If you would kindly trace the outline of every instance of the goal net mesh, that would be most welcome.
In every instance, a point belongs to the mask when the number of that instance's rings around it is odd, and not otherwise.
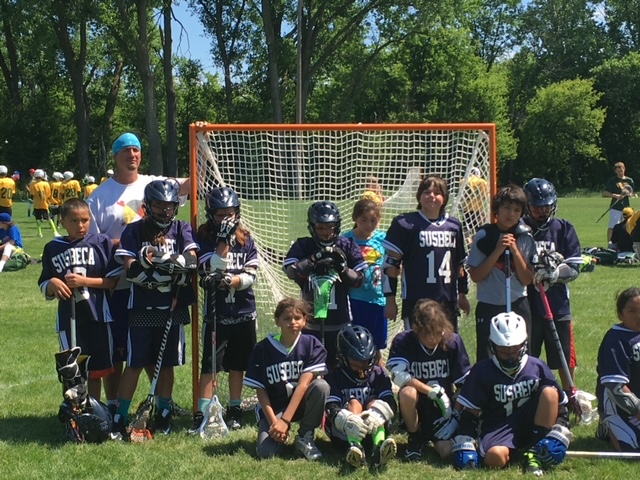
[[[448,213],[462,221],[466,240],[470,242],[476,228],[490,220],[490,199],[495,187],[495,130],[493,125],[427,125],[225,125],[195,125],[191,126],[191,178],[196,192],[192,197],[192,220],[199,225],[205,222],[204,198],[213,187],[226,186],[233,188],[241,199],[241,219],[255,240],[261,261],[255,289],[259,313],[258,340],[275,329],[272,314],[278,301],[285,296],[300,296],[299,288],[282,271],[283,259],[296,238],[307,236],[307,211],[310,204],[319,200],[333,201],[340,208],[343,232],[353,227],[351,219],[353,205],[367,192],[376,190],[383,201],[380,229],[386,230],[395,215],[417,209],[416,191],[423,175],[439,175],[447,181],[449,192]],[[398,332],[390,326],[390,336]],[[225,382],[220,381],[220,387],[224,392]]]

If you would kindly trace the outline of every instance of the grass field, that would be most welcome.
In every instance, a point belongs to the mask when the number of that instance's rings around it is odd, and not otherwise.
[[[317,437],[319,446],[325,453],[325,460],[315,465],[297,457],[291,446],[285,458],[261,461],[254,456],[255,426],[247,413],[248,426],[224,439],[207,444],[186,434],[192,419],[183,418],[176,421],[174,434],[143,445],[135,445],[110,442],[103,445],[72,445],[65,441],[63,426],[58,422],[56,416],[61,397],[61,388],[56,375],[53,355],[58,348],[55,326],[55,302],[45,302],[37,287],[40,265],[33,265],[20,272],[0,273],[0,350],[2,354],[0,365],[0,479],[139,478],[250,478],[293,479],[345,477],[357,479],[372,476],[370,471],[354,472],[343,466],[340,456],[333,453],[326,437],[320,432]],[[582,274],[571,286],[578,359],[577,382],[580,388],[593,392],[596,379],[595,371],[597,350],[604,333],[615,321],[614,296],[616,292],[638,283],[639,267],[598,267],[595,272]],[[594,223],[608,205],[603,198],[561,198],[559,205],[559,216],[569,219],[576,227],[583,246],[604,246],[606,237],[606,216],[599,224]],[[399,459],[391,462],[384,475],[393,478],[423,478],[434,475],[440,478],[519,478],[522,470],[514,467],[501,471],[458,472],[438,460],[433,452],[427,451],[423,463],[408,464]],[[548,477],[559,478],[633,478],[637,472],[637,464],[613,460],[574,459],[568,460]],[[26,202],[14,206],[14,218],[22,229],[26,251],[38,259],[48,239],[37,238],[34,220],[26,217]],[[608,450],[608,445],[593,439],[595,425],[576,427],[572,450]],[[191,404],[191,369],[188,365],[177,370],[176,400],[185,407]],[[474,350],[473,321],[470,317],[462,319],[461,333],[470,351]],[[141,379],[134,405],[146,395],[148,382]],[[406,437],[398,434],[399,457],[403,456]],[[262,324],[271,324],[270,312],[261,312]]]

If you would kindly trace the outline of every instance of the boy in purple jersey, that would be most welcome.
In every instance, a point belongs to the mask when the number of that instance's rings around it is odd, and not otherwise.
[[[197,235],[200,248],[199,269],[202,274],[217,274],[220,281],[216,293],[217,368],[221,367],[229,372],[229,403],[226,422],[231,431],[242,427],[241,403],[243,378],[249,356],[256,343],[257,314],[255,296],[252,286],[256,279],[259,262],[257,248],[247,229],[240,225],[240,202],[235,191],[228,187],[213,188],[206,197],[207,222],[199,227]],[[203,412],[210,400],[212,393],[212,345],[211,341],[212,325],[209,319],[208,312],[204,312],[204,318],[202,339],[203,349],[200,382],[199,409],[194,415],[194,423],[191,432],[195,433],[204,419]]]
[[[88,385],[89,395],[100,401],[101,387],[101,379],[111,374],[113,370],[109,323],[112,319],[107,298],[107,290],[115,286],[118,271],[110,272],[109,263],[115,252],[113,244],[105,234],[88,234],[91,219],[89,208],[85,201],[74,198],[65,202],[60,209],[61,223],[68,233],[66,237],[58,237],[45,245],[42,257],[42,272],[37,283],[47,300],[58,299],[58,308],[56,324],[61,350],[67,351],[76,345],[71,345],[70,319],[72,310],[70,302],[75,302],[77,346],[81,348],[82,354],[90,356]]]
[[[257,455],[261,458],[268,458],[279,454],[288,438],[292,421],[300,422],[299,431],[294,441],[296,449],[307,459],[314,461],[322,458],[322,454],[315,444],[314,439],[315,429],[321,425],[324,414],[324,408],[329,390],[329,385],[320,376],[327,374],[326,361],[326,350],[315,336],[301,334],[310,315],[307,304],[303,299],[285,298],[278,303],[274,312],[275,322],[280,329],[280,334],[270,334],[256,345],[251,354],[244,382],[246,386],[256,389],[259,404],[256,408],[258,423]]]
[[[457,332],[457,320],[459,308],[468,314],[471,307],[466,296],[468,292],[468,282],[464,266],[466,255],[461,223],[456,219],[448,217],[445,210],[449,195],[446,182],[438,176],[428,176],[421,181],[416,195],[418,211],[399,215],[394,218],[383,243],[386,253],[383,263],[383,288],[387,301],[385,314],[388,319],[396,319],[398,312],[396,297],[398,277],[402,270],[402,317],[407,331],[411,328],[409,318],[418,300],[426,298],[442,303],[448,311],[449,319]]]
[[[488,341],[490,320],[495,316],[506,311],[507,299],[506,294],[507,272],[511,271],[510,282],[511,309],[522,317],[530,330],[531,316],[526,287],[533,279],[533,268],[530,262],[535,253],[535,244],[529,232],[529,228],[520,221],[527,204],[526,194],[521,187],[510,185],[498,190],[492,201],[492,211],[497,223],[485,225],[478,230],[474,238],[467,262],[471,279],[477,283],[476,330],[477,347],[476,352],[476,362],[489,357]],[[508,270],[505,252],[508,248],[510,260]]]
[[[567,391],[571,390],[571,381],[563,369],[554,338],[545,318],[545,310],[538,290],[540,283],[544,284],[563,352],[572,378],[575,384],[574,370],[576,366],[575,350],[571,326],[572,317],[567,284],[578,277],[583,260],[580,243],[575,229],[571,223],[563,219],[553,218],[557,208],[557,195],[554,185],[545,179],[534,178],[525,184],[524,190],[527,195],[527,213],[523,218],[525,223],[530,227],[540,262],[534,266],[535,272],[533,283],[528,286],[528,295],[532,316],[530,344],[530,354],[539,358],[544,342],[549,368],[558,369],[563,388]],[[551,266],[542,260],[554,251],[556,260]]]
[[[391,438],[386,438],[386,427],[394,415],[397,408],[389,377],[382,367],[374,365],[377,351],[372,334],[363,326],[347,326],[340,330],[337,339],[337,346],[339,366],[332,370],[325,378],[331,389],[326,404],[327,414],[326,431],[334,447],[342,451],[346,451],[346,462],[357,468],[364,467],[366,463],[366,455],[363,441],[368,444],[372,466],[381,467],[388,463],[395,455],[397,451],[396,442]]]
[[[481,463],[490,468],[504,468],[515,460],[515,454],[524,451],[525,470],[541,477],[543,471],[563,462],[572,435],[566,426],[566,419],[559,418],[560,406],[566,404],[567,399],[548,366],[539,359],[526,354],[527,333],[525,320],[514,312],[500,313],[491,319],[489,343],[493,357],[478,362],[473,366],[457,399],[455,409],[461,411],[460,422],[453,440],[454,466],[461,469],[478,467]]]
[[[352,321],[348,292],[350,288],[356,288],[362,285],[364,280],[364,272],[367,267],[360,249],[354,239],[340,236],[341,218],[339,210],[334,203],[326,201],[312,203],[308,211],[308,229],[311,236],[297,239],[291,247],[284,260],[283,268],[288,277],[296,282],[301,289],[302,295],[314,308],[314,314],[304,332],[320,338],[327,350],[327,365],[331,368],[337,366],[336,347],[337,332]]]
[[[124,264],[131,287],[129,299],[129,329],[128,342],[129,348],[127,362],[119,387],[117,412],[114,418],[114,430],[125,438],[129,408],[136,389],[140,372],[146,367],[155,365],[163,338],[166,323],[171,315],[172,323],[163,357],[156,392],[157,413],[154,422],[155,432],[170,434],[172,413],[171,402],[175,367],[185,363],[185,340],[184,325],[190,322],[189,307],[196,299],[189,275],[171,273],[180,265],[195,269],[197,265],[196,253],[199,247],[193,238],[191,227],[188,223],[175,220],[179,203],[179,184],[173,179],[152,181],[145,187],[143,205],[145,218],[127,225],[122,234],[120,245],[116,252],[116,260]]]
[[[616,300],[617,316],[621,323],[613,326],[605,335],[599,348],[597,369],[598,375],[597,389],[598,407],[600,419],[597,436],[604,440],[609,440],[617,451],[640,451],[640,288],[632,287],[620,293]]]
[[[393,381],[400,389],[398,396],[400,412],[405,423],[409,438],[405,456],[406,460],[415,461],[422,459],[422,445],[428,441],[434,441],[435,449],[443,460],[451,455],[451,444],[449,440],[455,429],[455,419],[451,419],[450,399],[465,381],[470,368],[469,358],[462,338],[455,333],[444,306],[436,301],[423,299],[416,304],[412,318],[412,329],[398,334],[393,340],[386,367],[391,371]]]

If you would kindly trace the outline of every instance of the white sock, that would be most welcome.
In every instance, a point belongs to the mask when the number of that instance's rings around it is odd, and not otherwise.
[[[0,260],[0,272],[2,272],[6,262],[5,260]]]

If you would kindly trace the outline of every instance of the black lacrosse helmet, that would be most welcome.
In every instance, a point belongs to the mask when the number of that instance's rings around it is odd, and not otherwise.
[[[335,242],[340,232],[341,224],[341,216],[338,208],[333,202],[327,201],[320,201],[312,204],[308,210],[308,230],[312,237],[319,246],[332,246]],[[328,223],[335,223],[333,235],[329,241],[321,239],[318,235],[316,230],[317,224],[325,224]]]
[[[214,219],[215,212],[220,209],[223,209],[231,207],[235,208],[236,214],[236,218],[240,219],[240,201],[235,191],[228,187],[221,187],[217,188],[213,188],[207,195],[206,200],[206,213],[207,219],[210,223],[217,224]]]
[[[554,216],[557,209],[557,194],[554,185],[546,179],[538,178],[533,178],[525,184],[523,188],[527,196],[527,215],[535,224],[540,229],[546,227],[548,223]],[[539,207],[552,207],[549,216],[536,218],[531,214],[530,206]]]
[[[77,443],[102,443],[107,440],[112,429],[112,424],[113,420],[106,405],[92,397],[88,397],[87,401],[83,407],[79,408],[66,401],[61,404],[58,415],[59,420],[67,424],[67,435],[70,440]]]
[[[336,342],[337,346],[337,358],[340,366],[346,375],[351,379],[357,382],[365,382],[374,366],[376,353],[376,349],[372,335],[369,330],[364,327],[356,325],[354,326],[349,325],[341,329],[338,334]],[[351,364],[349,360],[366,362],[365,368],[356,370]]]
[[[163,228],[168,227],[175,218],[178,212],[179,202],[179,183],[174,179],[167,179],[163,180],[155,180],[149,183],[144,189],[143,208],[145,215],[151,218],[158,227]],[[174,204],[173,208],[160,214],[154,214],[151,207],[153,201],[166,202],[170,202]]]

